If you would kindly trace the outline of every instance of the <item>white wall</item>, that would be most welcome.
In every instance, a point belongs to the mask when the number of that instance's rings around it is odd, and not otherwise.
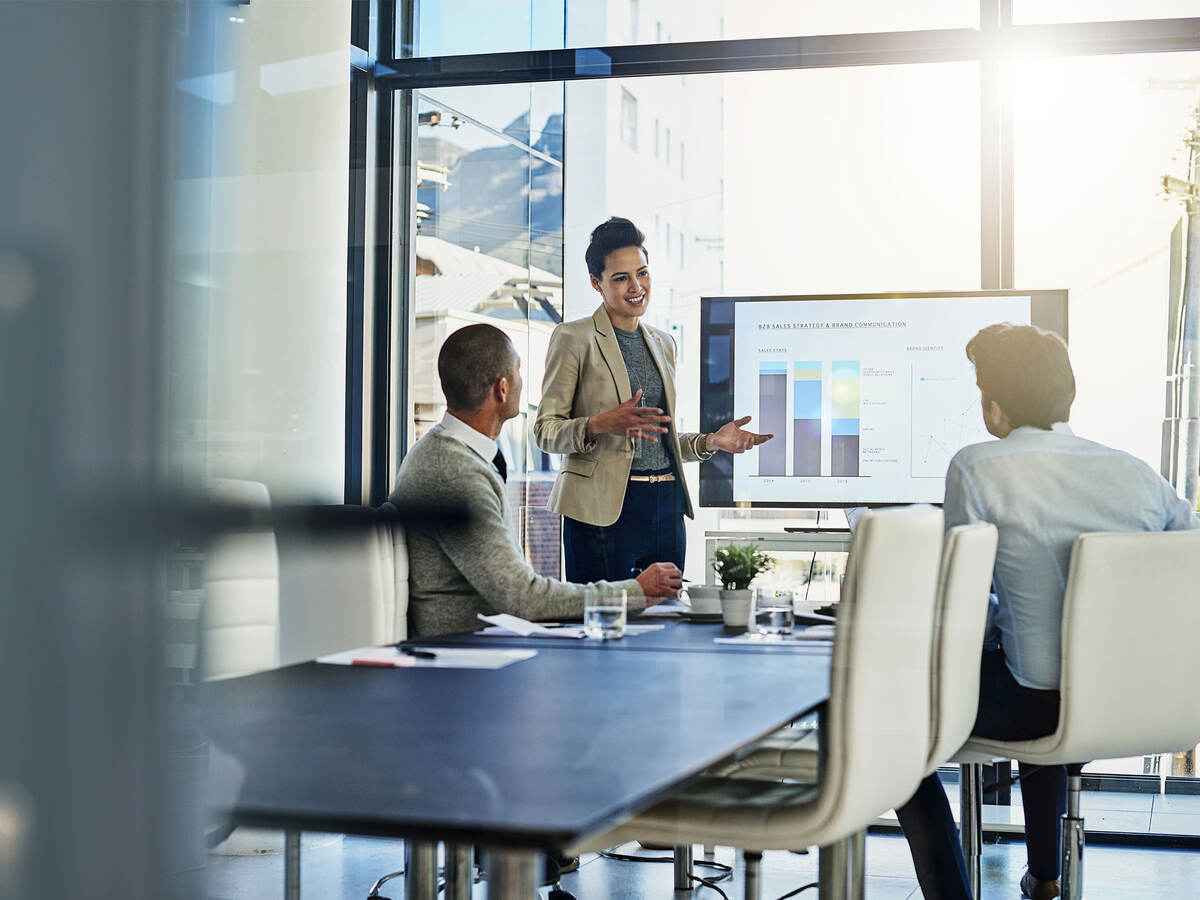
[[[348,177],[350,4],[346,3],[257,0],[253,4],[228,8],[242,23],[220,17],[212,79],[195,79],[187,86],[212,102],[212,177],[187,177],[177,185],[182,213],[180,259],[195,270],[181,273],[186,295],[179,319],[195,332],[175,337],[193,357],[191,374],[205,385],[182,427],[192,469],[184,475],[244,478],[267,483],[274,502],[289,498],[341,502],[344,478],[344,408]]]

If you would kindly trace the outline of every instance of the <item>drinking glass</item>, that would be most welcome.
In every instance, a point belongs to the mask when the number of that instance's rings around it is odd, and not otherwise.
[[[603,639],[620,639],[626,631],[627,612],[627,590],[613,587],[586,587],[585,592],[584,625],[584,633],[588,638]]]
[[[769,637],[777,637],[791,633],[794,620],[794,594],[792,590],[766,587],[752,589],[752,605],[750,621],[752,634]]]

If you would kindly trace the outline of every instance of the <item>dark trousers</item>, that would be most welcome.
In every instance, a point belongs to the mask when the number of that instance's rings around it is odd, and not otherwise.
[[[925,900],[972,900],[960,839],[941,782],[935,772],[923,781],[911,800],[896,810],[899,821],[909,844],[920,886]],[[1000,740],[1026,740],[1050,734],[1056,729],[1059,715],[1059,694],[1051,691],[1035,691],[1020,685],[1007,668],[1002,651],[984,651],[981,667],[980,702],[972,735]],[[1065,765],[1038,767],[1020,763],[1022,804],[1024,808],[1028,865],[1033,877],[1045,882],[1059,877],[1061,817],[1066,807],[1067,778]]]
[[[643,569],[656,562],[671,562],[683,570],[685,550],[685,537],[682,509],[679,499],[680,482],[629,482],[620,516],[612,526],[594,526],[565,517],[563,530],[566,581],[583,583],[601,580],[622,580],[630,578],[633,569]]]

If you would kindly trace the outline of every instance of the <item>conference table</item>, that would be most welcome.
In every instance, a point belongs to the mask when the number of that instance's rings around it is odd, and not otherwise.
[[[663,629],[614,641],[491,637],[469,634],[415,642],[419,647],[509,647],[537,654],[499,669],[339,666],[309,662],[203,686],[207,735],[229,774],[214,790],[209,811],[235,824],[282,829],[292,835],[285,872],[285,896],[299,897],[299,831],[314,831],[405,838],[407,897],[434,900],[437,895],[437,843],[447,844],[447,898],[469,897],[471,845],[486,848],[489,897],[530,900],[536,891],[542,853],[577,848],[655,803],[707,768],[821,705],[828,697],[831,643],[817,642],[796,650],[714,643],[724,627],[667,621]]]

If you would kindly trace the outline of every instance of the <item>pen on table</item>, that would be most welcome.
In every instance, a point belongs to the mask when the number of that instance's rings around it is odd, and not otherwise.
[[[405,646],[400,646],[397,648],[400,653],[416,658],[427,659],[437,659],[437,654],[431,651]]]

